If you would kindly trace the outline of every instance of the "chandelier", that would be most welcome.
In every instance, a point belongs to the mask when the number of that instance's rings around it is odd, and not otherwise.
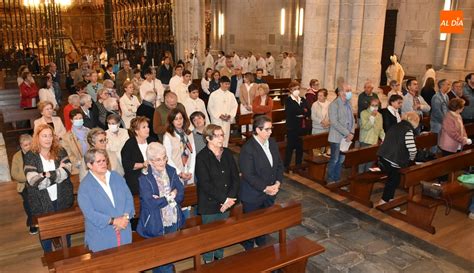
[[[53,4],[53,2],[61,7],[66,8],[72,5],[72,0],[23,0],[23,5],[27,7],[30,7],[37,8],[42,4],[46,6],[50,5],[48,4]]]

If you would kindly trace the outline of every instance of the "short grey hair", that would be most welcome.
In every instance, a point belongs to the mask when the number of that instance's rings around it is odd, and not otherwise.
[[[69,104],[73,104],[75,102],[79,102],[80,104],[80,96],[77,94],[73,94],[68,97],[68,102]]]
[[[91,96],[88,94],[81,94],[80,97],[80,105],[83,106],[88,102],[92,100]]]
[[[22,134],[21,136],[20,134],[19,141],[20,144],[24,142],[29,141],[31,142],[32,140],[32,136],[28,134]]]
[[[97,128],[93,128],[88,132],[87,136],[87,140],[88,144],[92,147],[94,147],[96,142],[97,136],[102,135],[102,134],[106,136],[106,132],[101,128],[95,127]]]
[[[103,103],[103,104],[106,110],[110,112],[110,111],[114,110],[114,106],[119,104],[118,103],[118,102],[116,98],[110,98],[106,99]]]
[[[162,155],[166,155],[166,148],[161,143],[157,142],[152,142],[148,144],[146,152],[147,158],[149,160],[153,160],[157,158],[158,156]]]
[[[93,164],[95,162],[97,153],[98,154],[101,154],[105,156],[107,164],[109,164],[109,158],[107,153],[106,150],[101,149],[91,148],[85,153],[84,157],[84,161],[86,165],[87,170],[91,169],[87,166],[87,163]]]
[[[114,87],[114,82],[112,80],[108,79],[107,79],[103,81],[103,85],[104,87],[106,86],[110,86],[110,88]]]
[[[154,102],[156,99],[156,93],[153,91],[147,91],[142,99],[145,100],[149,102]]]

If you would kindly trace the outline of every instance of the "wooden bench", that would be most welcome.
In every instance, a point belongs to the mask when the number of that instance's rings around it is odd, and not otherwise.
[[[0,90],[0,110],[2,113],[7,109],[20,109],[20,102],[21,98],[19,89],[7,89],[5,90]]]
[[[271,112],[272,116],[272,122],[278,122],[286,120],[286,114],[285,109],[276,109],[278,110],[274,110]]]
[[[6,131],[7,133],[25,131],[33,130],[34,122],[37,119],[41,116],[38,110],[36,109],[30,109],[26,110],[20,109],[8,109],[8,111],[3,111],[3,119],[4,123],[12,123],[12,127],[15,129],[10,129]],[[30,126],[26,128],[15,128],[15,123],[22,121],[28,121],[30,122]]]
[[[39,236],[41,240],[60,238],[60,242],[63,248],[52,252],[44,253],[42,259],[43,265],[51,269],[53,268],[56,261],[78,256],[91,252],[83,245],[75,246],[67,248],[67,235],[81,233],[85,232],[84,219],[83,214],[79,207],[75,205],[74,207],[58,212],[45,214],[41,216],[37,217],[37,221],[39,229]],[[191,206],[197,204],[197,194],[196,185],[185,187],[184,199],[180,206],[184,207]],[[198,216],[187,219],[184,228],[200,225],[202,219]],[[140,213],[140,203],[139,196],[134,196],[135,215],[138,217]],[[144,240],[136,232],[132,232],[132,239],[134,242]],[[238,213],[239,206],[233,211],[233,215],[239,214]]]
[[[443,197],[451,200],[453,207],[466,212],[471,200],[473,188],[466,187],[456,181],[456,173],[474,164],[474,150],[470,149],[465,151],[444,157],[422,164],[408,167],[401,170],[401,185],[408,190],[408,195],[397,198],[377,208],[382,211],[394,217],[402,220],[433,234],[437,231],[432,225],[432,222],[438,206],[446,203],[442,200],[432,198],[415,192],[415,188],[420,185],[420,181],[431,181],[436,179],[440,176],[448,174],[449,178],[447,183],[442,184],[444,196]],[[393,209],[407,203],[407,209],[405,215]]]
[[[341,182],[332,184],[327,187],[336,192],[369,207],[374,207],[371,198],[374,185],[376,183],[385,181],[387,177],[383,172],[367,172],[359,174],[358,169],[360,164],[366,163],[379,160],[378,159],[377,153],[380,146],[378,145],[373,145],[371,146],[351,149],[344,153],[345,155],[344,166],[351,169],[351,172],[348,178]],[[427,149],[437,144],[437,134],[431,133],[425,133],[416,137],[415,142],[418,150]],[[350,185],[345,191],[340,188]]]
[[[225,272],[230,269],[234,272],[255,272],[255,270],[247,270],[247,268],[258,268],[257,272],[269,272],[276,269],[281,269],[285,272],[305,272],[306,265],[308,257],[322,253],[325,249],[316,243],[304,238],[286,242],[286,229],[302,223],[302,209],[300,203],[288,203],[244,214],[239,217],[215,222],[183,230],[170,234],[137,242],[119,247],[56,262],[55,267],[57,272],[100,272],[104,271],[113,272],[136,272],[145,270],[192,257],[194,261],[194,272]],[[201,254],[210,251],[238,243],[259,236],[272,233],[279,231],[279,244],[239,254],[234,257],[226,257],[216,264],[201,265]],[[227,259],[234,259],[240,263],[232,263],[232,268],[226,268],[226,262],[231,261]],[[259,259],[263,253],[264,259]]]
[[[325,180],[327,165],[330,158],[326,156],[322,155],[313,155],[313,149],[318,149],[331,146],[328,140],[329,133],[323,133],[321,134],[303,136],[303,144],[304,160],[307,165],[308,169],[307,173],[302,173],[302,175],[307,177],[313,180],[322,185],[326,185],[326,180]],[[359,133],[359,129],[357,127],[354,134],[354,141],[358,140]]]

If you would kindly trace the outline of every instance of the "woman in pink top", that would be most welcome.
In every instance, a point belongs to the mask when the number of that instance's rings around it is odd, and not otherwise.
[[[439,146],[442,152],[443,156],[453,154],[461,150],[464,145],[468,145],[472,144],[472,140],[468,138],[465,130],[461,115],[459,114],[463,111],[465,102],[463,99],[458,98],[454,98],[449,101],[448,106],[449,111],[445,116],[440,134],[439,142],[438,146]]]

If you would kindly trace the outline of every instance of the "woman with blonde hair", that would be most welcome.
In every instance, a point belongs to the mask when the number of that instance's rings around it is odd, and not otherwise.
[[[49,125],[50,126],[54,129],[55,134],[58,139],[61,140],[64,135],[66,134],[66,130],[60,117],[54,116],[53,117],[54,107],[54,106],[52,102],[48,101],[43,101],[38,104],[38,109],[42,116],[41,118],[35,120],[34,123],[34,128],[35,128],[40,125],[45,124]]]
[[[137,110],[140,103],[137,98],[134,94],[134,86],[132,82],[130,81],[125,81],[123,85],[124,95],[120,98],[119,103],[120,101],[121,116],[126,128],[130,128],[130,121],[134,118],[136,117]]]
[[[272,118],[273,102],[272,98],[268,96],[269,91],[269,87],[268,84],[258,84],[256,87],[256,95],[252,103],[252,108],[254,115],[266,115],[270,118]]]
[[[244,75],[243,85],[240,85],[239,95],[240,99],[240,114],[247,114],[252,113],[252,105],[254,98],[256,95],[257,84],[254,83],[254,77],[252,73],[248,72]]]

